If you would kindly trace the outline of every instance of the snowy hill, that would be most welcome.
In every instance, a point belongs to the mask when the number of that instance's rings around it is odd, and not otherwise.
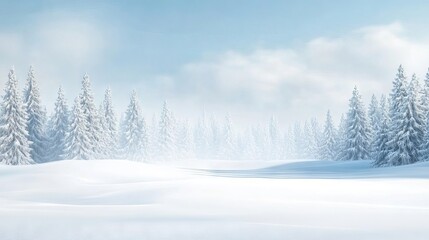
[[[255,161],[251,162],[223,161],[175,162],[176,167],[117,160],[79,161],[75,160],[23,166],[10,166],[0,165],[0,239],[63,240],[88,239],[101,240],[114,239],[292,239],[427,239],[429,235],[427,224],[429,217],[429,162],[393,168],[372,168],[369,161],[334,162],[330,161]]]

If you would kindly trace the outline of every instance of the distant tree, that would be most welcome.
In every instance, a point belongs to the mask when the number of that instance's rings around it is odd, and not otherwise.
[[[214,116],[211,117],[210,126],[210,130],[211,134],[209,134],[210,140],[208,141],[208,145],[210,149],[210,157],[213,158],[219,158],[220,153],[221,135],[221,130],[219,126],[218,127],[218,123]]]
[[[107,157],[112,158],[116,157],[117,151],[118,138],[117,125],[117,119],[114,110],[112,101],[111,90],[109,87],[105,92],[104,100],[102,106],[102,111],[100,111],[100,115],[103,128],[104,136],[104,153]]]
[[[189,122],[185,121],[178,125],[177,135],[176,139],[177,153],[180,158],[185,159],[189,158],[193,156],[192,151],[190,135],[189,130]]]
[[[336,140],[336,144],[337,142],[335,149],[336,154],[335,156],[335,160],[341,160],[345,157],[345,153],[347,138],[347,124],[346,119],[344,116],[344,114],[342,114],[340,120],[340,122],[337,129]]]
[[[57,99],[55,103],[55,107],[54,114],[51,119],[50,122],[51,127],[48,134],[49,135],[50,155],[50,160],[62,160],[66,153],[66,144],[67,134],[69,130],[69,112],[62,88],[60,87],[58,91]]]
[[[122,123],[121,140],[121,147],[123,155],[125,158],[133,160],[140,160],[146,157],[147,149],[147,134],[146,125],[142,113],[136,92],[134,91],[131,96],[129,104]]]
[[[174,119],[172,114],[168,108],[167,103],[168,102],[164,101],[163,108],[161,113],[159,125],[158,142],[158,151],[161,157],[166,158],[172,158],[175,151],[175,141],[176,143],[175,137],[176,133],[175,132]]]
[[[18,93],[17,86],[18,82],[16,78],[14,68],[12,68],[9,73],[5,87],[5,91],[1,105],[0,126],[0,162],[9,165],[20,165],[31,164],[35,162],[31,158],[30,150],[29,134],[26,128],[28,123],[27,115],[21,98]]]
[[[368,110],[368,115],[370,135],[370,157],[373,158],[375,153],[374,144],[378,131],[379,133],[381,123],[381,119],[378,100],[377,99],[375,95],[372,95],[371,101]]]
[[[234,143],[232,127],[231,121],[228,115],[225,118],[222,135],[221,155],[222,159],[230,159],[233,157],[234,151]]]
[[[332,119],[330,112],[331,111],[328,111],[326,117],[325,125],[323,135],[324,137],[322,142],[321,153],[321,158],[324,159],[330,160],[334,160],[336,156],[336,146],[337,144],[336,139],[337,141],[336,133]]]
[[[88,160],[92,158],[93,156],[91,141],[87,134],[88,129],[87,128],[88,125],[86,121],[87,120],[81,108],[81,102],[79,98],[76,98],[74,104],[71,116],[71,119],[69,131],[67,135],[66,142],[65,147],[66,145],[65,153],[63,157],[65,159],[73,159]]]
[[[208,132],[207,125],[206,127],[205,115],[203,114],[202,118],[198,119],[198,120],[194,129],[194,136],[193,140],[194,140],[195,151],[197,158],[205,158],[207,157],[208,147],[209,147]]]
[[[269,134],[270,154],[270,159],[274,160],[279,159],[280,151],[280,146],[279,141],[280,143],[279,130],[278,123],[275,117],[273,115],[270,120],[269,127]]]
[[[304,152],[305,146],[304,148],[305,141],[304,143],[303,136],[301,126],[297,121],[294,126],[294,134],[293,132],[294,140],[294,152],[295,158],[299,158],[297,159],[304,158],[305,156]]]
[[[349,104],[349,110],[347,116],[347,123],[346,121],[347,130],[345,146],[343,158],[342,160],[360,160],[369,158],[369,130],[367,124],[366,114],[365,113],[363,104],[357,87],[355,87],[353,91],[352,97]]]

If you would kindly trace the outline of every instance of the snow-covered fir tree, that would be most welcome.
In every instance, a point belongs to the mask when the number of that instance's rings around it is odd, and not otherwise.
[[[347,116],[347,120],[346,124],[347,128],[346,140],[345,145],[343,151],[342,160],[360,160],[369,158],[369,143],[370,139],[366,116],[360,94],[356,86],[352,94],[349,105],[349,110]]]
[[[279,128],[277,120],[273,115],[270,120],[269,127],[268,126],[269,134],[269,147],[270,147],[269,151],[270,155],[270,159],[279,159],[280,155],[280,143]]]
[[[253,145],[255,146],[254,151],[255,152],[254,159],[264,159],[267,157],[268,147],[268,138],[265,133],[259,125],[255,125],[257,126],[252,127],[251,132]]]
[[[123,156],[128,159],[135,160],[142,160],[146,157],[147,151],[147,134],[146,125],[142,113],[139,101],[138,101],[136,92],[134,91],[131,96],[130,101],[121,125],[121,151]]]
[[[0,128],[0,162],[9,165],[22,165],[35,163],[31,158],[29,135],[27,129],[27,115],[21,98],[16,87],[18,83],[13,66],[8,75],[8,80],[5,86],[5,91],[1,105]]]
[[[293,134],[294,140],[294,158],[298,158],[299,159],[304,157],[304,153],[305,145],[301,127],[301,126],[297,121],[294,126],[294,130]]]
[[[159,127],[158,140],[158,150],[160,157],[167,158],[172,158],[175,151],[175,144],[176,140],[175,138],[176,134],[175,132],[176,130],[174,124],[174,119],[172,114],[168,108],[167,103],[167,101],[164,101],[163,108],[160,117]]]
[[[388,165],[395,166],[409,164],[417,162],[419,159],[419,148],[422,144],[424,132],[424,124],[422,112],[422,108],[418,99],[419,88],[417,79],[415,75],[413,75],[412,79],[406,90],[406,94],[403,99],[403,103],[399,105],[398,114],[401,118],[397,117],[396,121],[392,122],[398,126],[396,126],[397,130],[395,135],[393,135],[389,144],[391,147],[388,157]]]
[[[323,133],[320,129],[319,124],[316,118],[312,118],[314,119],[311,119],[311,130],[315,143],[314,150],[314,157],[316,158],[320,158],[320,153],[323,142],[324,137],[322,133]]]
[[[34,69],[30,65],[26,86],[24,90],[23,97],[24,104],[26,112],[28,119],[27,124],[27,128],[29,136],[29,140],[31,143],[30,147],[31,151],[31,156],[34,161],[39,163],[46,161],[47,152],[45,148],[46,148],[47,140],[44,127],[46,119],[46,114],[42,105],[41,105],[39,89],[36,81]]]
[[[192,150],[191,140],[189,130],[189,125],[188,121],[184,121],[178,125],[176,141],[177,154],[179,158],[186,159],[193,157]]]
[[[389,134],[388,119],[384,118],[381,125],[374,141],[374,155],[373,153],[374,159],[374,166],[380,167],[382,166],[386,166],[389,164],[388,159],[389,151],[389,147],[388,143],[389,139]]]
[[[317,158],[318,155],[317,148],[316,136],[315,136],[310,123],[307,121],[304,122],[303,137],[303,157],[305,158],[312,159]]]
[[[221,133],[220,126],[219,128],[218,123],[214,116],[212,116],[211,119],[210,124],[210,128],[211,134],[209,134],[210,139],[208,143],[209,147],[210,145],[210,150],[209,150],[211,159],[212,158],[218,158],[220,153]]]
[[[90,140],[89,153],[91,158],[99,158],[102,154],[103,144],[102,133],[102,129],[97,109],[94,100],[89,77],[87,74],[85,74],[82,81],[82,85],[80,97],[80,101],[81,109],[82,113],[86,120],[85,122],[87,131],[86,129],[85,133],[86,137]]]
[[[370,133],[370,155],[373,159],[374,155],[374,143],[376,136],[379,131],[381,123],[381,118],[379,108],[379,104],[377,99],[375,95],[372,95],[371,101],[368,110],[368,118]]]
[[[333,160],[335,159],[336,155],[336,147],[337,143],[336,140],[337,140],[335,128],[332,119],[330,112],[331,111],[327,111],[326,119],[323,134],[323,139],[320,154],[322,159]]]
[[[195,151],[196,157],[202,159],[207,157],[208,147],[209,147],[208,132],[207,125],[206,127],[205,115],[203,114],[202,118],[198,119],[197,123],[194,129],[194,136],[193,140],[194,140]]]
[[[345,117],[344,114],[342,114],[340,120],[337,130],[336,139],[335,156],[335,160],[340,160],[344,158],[345,151],[343,150],[346,148],[347,132],[347,122]]]
[[[282,154],[284,159],[293,159],[295,156],[295,150],[294,131],[291,125],[290,124],[287,131],[284,135],[283,146],[283,154]]]
[[[407,86],[408,86],[402,65],[400,65],[397,72],[396,76],[393,81],[393,85],[389,100],[389,118],[390,122],[389,127],[389,140],[388,144],[389,152],[397,151],[400,147],[395,139],[402,131],[401,127],[402,121],[403,116],[402,115],[405,108],[403,105],[405,104],[405,100],[407,96]]]
[[[235,148],[234,147],[234,137],[232,129],[232,124],[229,116],[227,115],[224,122],[222,134],[221,143],[221,157],[224,159],[231,159],[233,156]]]
[[[429,110],[429,67],[428,70],[426,74],[424,79],[424,83],[421,89],[421,96],[420,101],[422,108],[423,114],[425,118],[428,116]]]
[[[87,134],[88,130],[87,118],[85,116],[81,108],[81,102],[79,98],[76,98],[74,104],[71,116],[69,131],[67,135],[66,142],[65,146],[66,146],[65,152],[63,158],[66,159],[73,159],[88,160],[92,158],[93,156],[91,141]]]
[[[69,130],[69,113],[68,106],[61,86],[58,91],[57,100],[56,98],[54,113],[50,120],[50,128],[48,134],[49,138],[50,154],[49,160],[61,160],[65,156],[66,150],[66,142],[67,134]]]
[[[102,106],[102,111],[100,112],[100,116],[102,120],[102,123],[104,135],[104,142],[103,140],[104,148],[104,154],[106,157],[113,158],[116,156],[117,145],[118,141],[117,124],[117,119],[114,110],[112,101],[111,90],[109,87],[105,92],[105,94]]]

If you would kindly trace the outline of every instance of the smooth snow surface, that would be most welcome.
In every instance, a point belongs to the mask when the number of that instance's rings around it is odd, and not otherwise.
[[[372,168],[369,161],[336,162],[328,161],[254,161],[250,162],[230,161],[183,161],[174,163],[175,167],[165,164],[159,165],[117,160],[80,161],[76,160],[25,166],[0,166],[0,240],[77,240],[184,239],[204,240],[255,239],[267,240],[274,239],[354,239],[358,240],[371,239],[377,240],[390,239],[429,239],[429,162],[394,168]]]

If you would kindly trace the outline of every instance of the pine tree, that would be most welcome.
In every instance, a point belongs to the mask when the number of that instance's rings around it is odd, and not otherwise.
[[[21,98],[18,93],[17,86],[18,82],[16,78],[14,68],[12,68],[9,73],[5,88],[5,93],[3,97],[3,101],[1,104],[0,129],[0,162],[9,165],[20,165],[31,164],[35,162],[31,159],[30,150],[30,146],[31,142],[28,140],[29,136],[27,129],[27,115]]]
[[[336,155],[336,148],[337,144],[336,139],[337,141],[336,133],[331,116],[330,111],[328,111],[326,116],[326,120],[323,135],[324,136],[322,145],[321,150],[321,158],[324,159],[331,160],[335,159]]]
[[[381,122],[381,118],[379,108],[379,104],[377,99],[375,95],[372,95],[372,96],[368,111],[368,115],[370,134],[370,157],[374,159],[375,150],[374,148],[375,140],[380,129]]]
[[[208,145],[210,148],[210,157],[215,159],[218,158],[219,158],[220,150],[220,146],[221,132],[219,128],[218,124],[215,118],[212,115],[210,123],[210,128],[211,134],[209,134],[210,138]]]
[[[293,137],[294,135],[294,157],[300,159],[304,157],[304,143],[302,133],[301,126],[299,123],[295,123],[294,128],[294,132]]]
[[[321,149],[323,145],[323,141],[324,137],[322,134],[321,130],[320,130],[318,122],[316,118],[313,118],[311,121],[311,132],[313,136],[315,144],[314,149],[314,157],[317,158],[321,158],[320,153],[321,153]]]
[[[374,141],[374,161],[373,165],[379,167],[388,165],[389,145],[388,146],[389,136],[389,132],[388,121],[387,119],[383,119],[378,133]]]
[[[342,114],[340,120],[340,122],[338,126],[338,130],[336,136],[336,141],[335,160],[341,160],[345,158],[345,154],[347,135],[347,124],[346,119],[344,116],[344,114]]]
[[[86,133],[85,131],[86,137],[90,140],[89,153],[91,158],[99,158],[102,154],[102,141],[103,143],[102,135],[102,131],[99,116],[94,101],[89,77],[86,73],[83,78],[81,92],[80,97],[80,101],[81,109],[83,114],[86,119],[85,124],[86,122]]]
[[[269,134],[270,154],[270,159],[274,160],[278,159],[280,154],[279,153],[279,130],[278,123],[275,117],[273,115],[270,120],[269,127]]]
[[[67,104],[61,86],[58,91],[58,95],[55,104],[55,110],[54,114],[51,119],[50,122],[51,127],[49,133],[50,151],[50,160],[61,160],[65,156],[66,146],[66,142],[67,134],[69,130],[69,112]]]
[[[29,140],[32,144],[30,146],[31,152],[30,152],[32,159],[36,162],[40,163],[46,161],[46,135],[44,131],[44,127],[46,119],[46,115],[41,105],[39,89],[36,81],[35,76],[34,70],[31,65],[28,73],[27,84],[23,94],[24,98],[23,100],[26,111],[27,117],[28,117],[27,128],[29,136]]]
[[[403,117],[395,120],[397,130],[389,145],[392,146],[391,151],[388,156],[389,161],[387,165],[394,166],[409,164],[417,162],[419,159],[419,147],[421,146],[424,134],[423,129],[424,125],[421,106],[418,99],[418,88],[419,90],[417,79],[415,75],[413,75],[412,79],[406,90],[406,94],[403,99],[403,104],[399,105],[400,107],[398,114]]]
[[[234,151],[234,144],[232,128],[231,120],[230,120],[229,116],[226,116],[223,128],[222,136],[221,155],[223,159],[230,159],[233,157]]]
[[[255,150],[255,154],[254,158],[257,159],[264,159],[267,157],[268,139],[265,133],[258,124],[257,126],[253,127],[252,130],[252,140],[253,144],[255,147],[254,152]]]
[[[125,158],[132,160],[138,160],[142,158],[146,157],[147,151],[147,133],[146,126],[141,110],[140,105],[138,101],[136,92],[133,92],[124,118],[122,124],[121,136],[121,140],[122,152]]]
[[[161,113],[159,125],[158,144],[158,151],[161,156],[161,157],[168,158],[172,158],[175,151],[175,136],[174,119],[172,114],[168,108],[167,103],[168,102],[164,101],[163,108]]]
[[[178,142],[176,143],[177,149],[177,153],[180,158],[185,159],[192,157],[191,141],[189,131],[189,124],[186,120],[185,122],[181,123],[178,128],[176,140]]]
[[[345,147],[344,151],[343,160],[360,160],[369,158],[369,130],[367,124],[366,116],[360,94],[356,86],[353,91],[352,98],[350,99],[349,110],[347,116],[347,138],[345,143]]]
[[[65,159],[73,159],[88,160],[92,158],[91,140],[88,138],[87,131],[88,131],[87,127],[88,125],[86,121],[87,120],[81,108],[81,102],[79,98],[76,98],[74,104],[71,116],[70,125],[69,131],[67,135],[65,147],[65,153],[63,157]]]
[[[283,158],[286,159],[291,159],[295,158],[295,148],[294,133],[293,129],[291,125],[289,125],[288,130],[284,137],[284,149]]]
[[[395,78],[393,82],[393,87],[390,94],[389,103],[389,139],[392,139],[388,143],[389,154],[394,151],[397,151],[400,147],[394,138],[399,135],[402,130],[401,128],[402,120],[403,116],[402,115],[405,108],[403,105],[405,104],[405,99],[407,96],[407,86],[408,84],[405,76],[403,67],[400,65],[397,73]]]
[[[102,121],[104,136],[104,153],[107,157],[112,158],[116,156],[118,136],[117,135],[117,121],[113,106],[110,87],[105,91],[105,95],[102,107],[102,111],[100,113]]]
[[[208,136],[208,132],[205,120],[205,116],[203,113],[203,117],[198,120],[194,130],[194,142],[196,157],[202,159],[207,157],[208,145],[209,145]]]

